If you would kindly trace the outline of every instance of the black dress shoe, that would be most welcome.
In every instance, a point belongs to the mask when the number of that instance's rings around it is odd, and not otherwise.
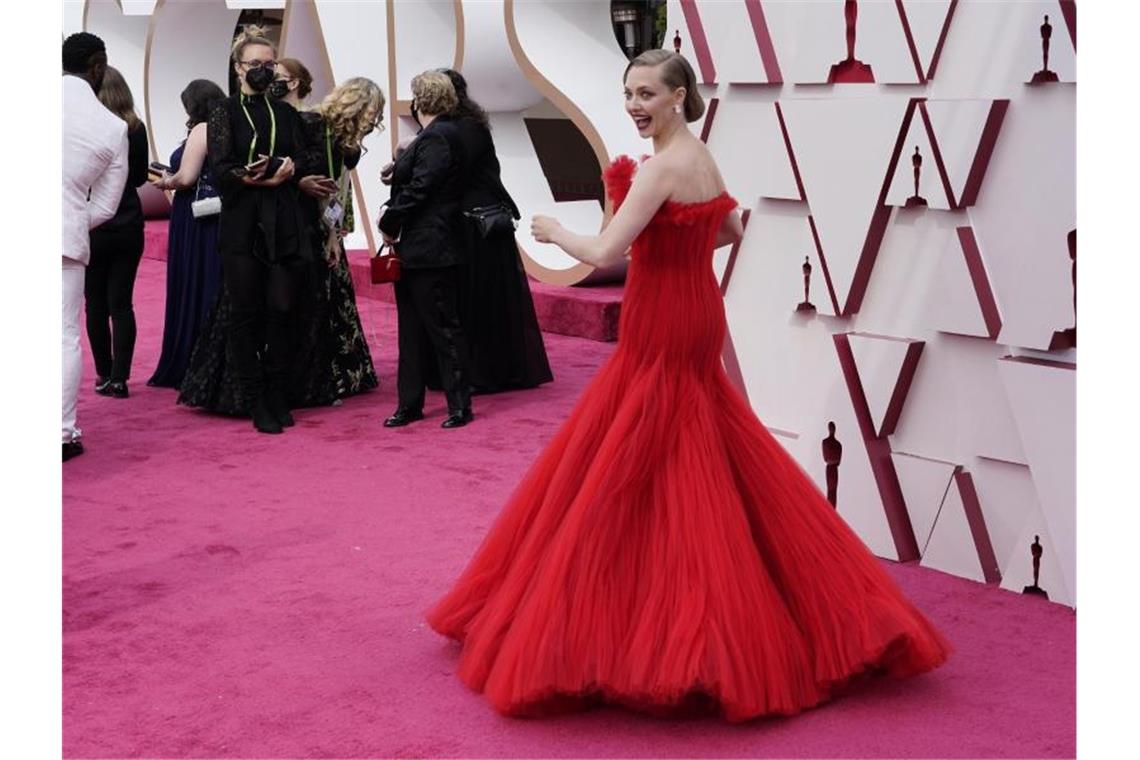
[[[107,386],[111,383],[110,377],[97,376],[94,387],[95,393],[102,395],[111,395],[107,390]]]
[[[130,394],[127,386],[124,381],[109,381],[104,387],[103,391],[96,391],[105,395],[117,398],[128,398]]]
[[[76,441],[64,442],[62,444],[62,461],[65,462],[75,457],[84,453],[84,448],[80,440],[74,440]]]
[[[254,405],[250,415],[256,429],[260,432],[270,434],[279,434],[283,432],[283,427],[269,408],[264,396],[262,395]]]
[[[470,408],[469,408],[450,413],[448,417],[441,425],[442,428],[454,428],[464,426],[473,421],[474,416]]]
[[[397,409],[391,416],[384,421],[383,425],[390,428],[404,426],[415,421],[422,420],[424,417],[422,410]]]

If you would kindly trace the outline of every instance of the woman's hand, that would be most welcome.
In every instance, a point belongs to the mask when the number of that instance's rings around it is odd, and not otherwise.
[[[319,199],[324,199],[330,197],[335,194],[335,190],[329,188],[326,182],[327,178],[322,175],[308,175],[298,180],[298,187],[304,192],[312,197]]]
[[[554,242],[553,238],[562,228],[561,224],[552,217],[541,215],[537,215],[532,218],[531,231],[532,236],[537,242],[544,243],[550,243]]]
[[[292,178],[295,169],[293,161],[290,157],[285,157],[277,170],[273,176],[267,179],[261,180],[260,184],[269,187],[275,187],[280,185]]]
[[[164,171],[161,175],[153,173],[148,173],[148,182],[158,189],[163,190],[169,189],[167,184],[171,176]]]

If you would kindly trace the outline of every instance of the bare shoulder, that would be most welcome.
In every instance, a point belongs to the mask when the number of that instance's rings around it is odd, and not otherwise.
[[[208,128],[207,122],[199,122],[189,131],[188,140],[197,141],[205,141]]]

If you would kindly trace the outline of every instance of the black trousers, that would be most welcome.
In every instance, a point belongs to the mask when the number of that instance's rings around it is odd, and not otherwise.
[[[294,341],[293,315],[298,291],[307,263],[295,258],[286,263],[268,264],[254,256],[246,254],[228,254],[223,257],[223,278],[231,304],[228,360],[231,364],[241,406],[250,409],[267,389],[285,395]]]
[[[467,344],[458,316],[458,287],[459,267],[454,266],[426,269],[404,269],[400,279],[395,284],[398,319],[398,345],[399,351],[397,386],[400,409],[422,410],[431,361],[437,365],[450,412],[454,413],[470,407],[470,391],[467,375]]]
[[[108,229],[100,228],[90,232],[90,258],[85,277],[86,327],[97,375],[118,382],[124,382],[129,379],[137,332],[133,303],[133,289],[144,246],[143,225],[137,224]]]

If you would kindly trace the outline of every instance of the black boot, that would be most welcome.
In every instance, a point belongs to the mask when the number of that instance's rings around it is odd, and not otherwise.
[[[277,418],[270,409],[265,394],[259,396],[251,411],[251,418],[256,429],[260,432],[270,434],[279,434],[283,432],[283,428]]]
[[[271,413],[282,427],[289,427],[295,425],[295,420],[291,414],[283,393],[278,388],[271,388],[266,395],[266,402]]]

